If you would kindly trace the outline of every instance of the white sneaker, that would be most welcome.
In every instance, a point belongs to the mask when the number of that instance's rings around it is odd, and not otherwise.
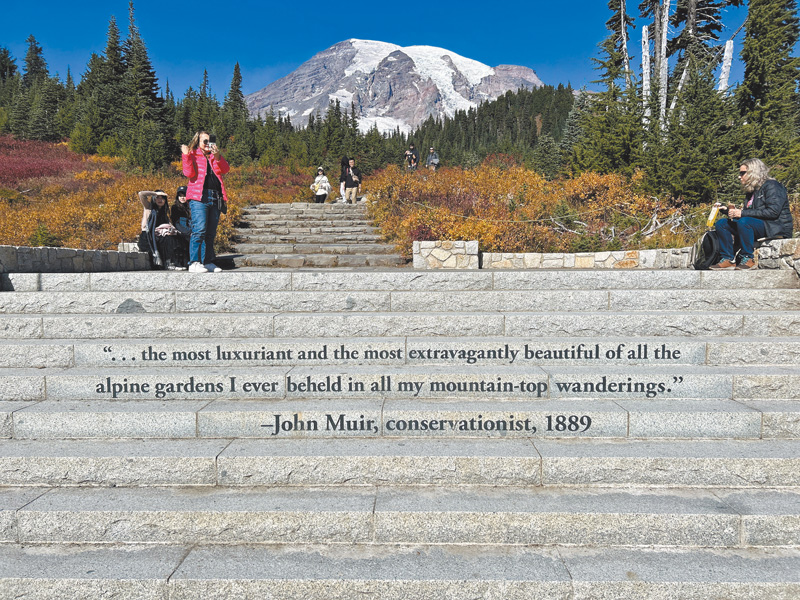
[[[192,262],[188,269],[189,272],[198,273],[205,273],[209,271],[202,263],[198,262]]]
[[[222,269],[214,264],[215,263],[209,263],[202,266],[209,272],[216,272],[214,273],[222,272]]]

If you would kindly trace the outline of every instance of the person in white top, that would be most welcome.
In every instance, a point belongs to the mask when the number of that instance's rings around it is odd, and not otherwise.
[[[325,203],[332,189],[332,188],[322,166],[317,168],[317,175],[313,183],[310,187],[315,194],[315,198],[314,199],[315,203]]]

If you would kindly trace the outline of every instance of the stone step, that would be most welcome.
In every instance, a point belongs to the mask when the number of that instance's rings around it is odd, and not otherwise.
[[[247,232],[256,229],[288,228],[327,227],[344,227],[349,228],[360,227],[373,228],[371,220],[363,218],[333,218],[321,219],[316,216],[303,216],[291,218],[269,216],[265,217],[250,216],[245,223],[239,225],[237,231]]]
[[[285,244],[238,243],[234,245],[234,251],[246,254],[335,254],[339,255],[356,254],[397,254],[397,248],[391,244],[358,243],[344,244],[317,244],[307,243]]]
[[[221,439],[199,440],[69,440],[0,440],[0,486],[90,487],[204,486],[380,486],[439,485],[650,487],[800,488],[800,440],[697,441],[583,440],[493,439],[476,444],[474,440],[442,439],[419,439],[412,442],[394,439],[305,439],[237,440]]]
[[[3,524],[0,540],[15,543],[112,543],[188,544],[341,543],[429,544],[574,545],[586,547],[775,548],[800,546],[800,491],[674,489],[625,491],[619,490],[529,487],[525,488],[465,487],[305,487],[299,488],[246,487],[242,488],[57,488],[45,492],[33,487],[0,489]]]
[[[737,402],[729,400],[613,400],[461,401],[451,400],[423,401],[412,398],[366,399],[230,400],[230,394],[217,400],[199,399],[96,400],[24,401],[0,401],[0,437],[31,440],[54,439],[110,439],[127,438],[186,439],[199,438],[320,439],[475,439],[525,439],[529,438],[568,439],[610,438],[621,439],[692,439],[787,440],[800,439],[800,401],[760,400]]]
[[[535,339],[558,338],[570,343],[572,338],[629,338],[633,339],[684,336],[704,339],[800,336],[800,312],[788,311],[736,314],[722,314],[717,312],[557,313],[480,313],[320,312],[279,312],[223,313],[214,307],[214,312],[176,313],[152,313],[0,315],[0,339],[95,339],[110,340],[131,338],[150,339],[156,336],[161,339],[176,338],[305,338],[442,337],[495,337]],[[138,309],[134,303],[125,306],[133,312]]]
[[[9,291],[103,291],[110,292],[133,291],[252,291],[268,290],[329,291],[485,291],[600,290],[720,290],[720,299],[730,290],[749,288],[764,290],[800,288],[800,278],[791,271],[732,272],[728,271],[589,271],[585,270],[495,271],[416,271],[400,272],[393,270],[362,272],[334,272],[320,270],[295,273],[278,271],[246,272],[225,272],[202,277],[183,272],[72,273],[3,273],[3,289]],[[715,308],[725,310],[725,301],[720,301]]]
[[[115,339],[113,345],[83,340],[34,340],[5,342],[0,357],[0,368],[92,367],[119,368],[158,365],[184,367],[300,366],[307,365],[332,366],[380,365],[397,366],[469,366],[504,365],[522,368],[533,366],[701,365],[721,367],[795,365],[800,364],[800,340],[796,337],[748,338],[748,352],[741,352],[741,338],[716,338],[688,340],[680,338],[571,338],[568,343],[558,338],[528,339],[492,337],[476,338],[387,337],[381,338],[272,338],[262,337],[245,340],[229,338],[203,340],[150,338],[145,340]]]
[[[108,292],[4,292],[1,314],[55,314],[212,312],[216,310],[227,312],[315,312],[319,311],[425,313],[464,312],[471,313],[554,313],[561,317],[576,313],[642,313],[653,319],[652,313],[665,314],[712,311],[718,316],[732,320],[756,313],[770,313],[778,311],[800,311],[800,293],[794,290],[770,290],[767,299],[758,298],[757,290],[732,290],[725,293],[729,303],[725,310],[713,311],[712,303],[720,294],[709,290],[647,292],[641,291],[571,291],[509,292],[335,291],[230,291],[143,292],[138,291]],[[398,263],[401,259],[396,255],[344,255],[330,252],[323,254],[323,258],[338,261],[339,266],[356,266],[346,263],[360,260]],[[256,256],[291,257],[307,260],[315,254],[280,255],[246,255],[245,260],[254,260]]]
[[[237,267],[248,267],[319,268],[342,267],[346,268],[404,266],[409,262],[398,255],[390,254],[290,254],[246,254],[236,258],[235,263]]]
[[[305,212],[318,213],[353,213],[366,212],[366,206],[363,204],[356,204],[334,203],[297,202],[295,203],[282,203],[251,205],[243,208],[243,212],[248,213],[255,212],[278,213],[301,213]]]
[[[385,398],[532,399],[642,399],[647,400],[688,399],[800,399],[800,367],[708,367],[691,365],[651,366],[644,371],[636,365],[607,367],[546,366],[523,369],[501,365],[475,366],[468,368],[448,366],[301,366],[216,368],[184,365],[179,371],[153,362],[150,366],[116,374],[102,368],[48,369],[17,369],[11,374],[0,374],[0,391],[5,399],[27,400],[152,399],[158,387],[167,389],[162,398],[182,399],[188,395],[198,398],[365,398],[377,396]]]
[[[40,600],[111,597],[120,600],[151,598],[227,600],[234,598],[348,599],[369,595],[387,600],[418,598],[535,600],[540,598],[640,600],[644,598],[757,598],[788,599],[800,596],[800,551],[793,549],[749,549],[745,550],[646,548],[544,548],[485,545],[399,545],[389,544],[224,546],[128,545],[8,545],[0,549],[0,586],[11,597],[34,597]]]
[[[249,228],[249,232],[253,234],[300,235],[337,235],[346,234],[357,235],[380,234],[380,228],[363,225],[333,225],[317,224],[317,222],[311,221],[306,224],[302,224],[283,226],[276,226],[266,225]]]
[[[379,234],[348,234],[310,235],[252,234],[245,230],[236,230],[237,239],[250,244],[275,244],[292,245],[297,243],[320,244],[340,244],[379,243],[383,240],[383,236]]]

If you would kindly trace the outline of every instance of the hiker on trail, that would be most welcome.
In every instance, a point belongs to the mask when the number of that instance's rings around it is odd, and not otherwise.
[[[355,161],[351,157],[347,168],[341,175],[340,181],[344,183],[345,193],[344,198],[346,203],[356,204],[361,187],[362,179],[362,175],[360,171],[355,165]]]
[[[342,203],[346,202],[345,197],[345,184],[346,172],[349,166],[349,159],[345,156],[343,156],[340,162],[340,182],[339,195]]]
[[[760,159],[752,158],[743,161],[739,168],[740,183],[746,197],[743,207],[739,209],[732,207],[727,208],[728,216],[715,222],[715,229],[720,245],[721,262],[709,268],[717,270],[746,270],[755,267],[754,254],[755,241],[762,238],[791,238],[793,233],[793,222],[790,210],[786,188],[774,178],[769,177],[769,169]],[[737,243],[741,246],[739,266],[736,265],[734,247]]]
[[[191,202],[192,230],[190,245],[190,272],[221,272],[221,268],[214,264],[215,256],[214,245],[220,214],[227,211],[226,206],[228,199],[221,176],[229,172],[230,167],[207,132],[199,130],[188,145],[181,145],[183,174],[189,178],[187,197]]]
[[[168,270],[184,270],[180,256],[180,251],[178,233],[170,220],[167,194],[162,190],[138,192],[138,196],[144,208],[139,239],[139,249],[150,254],[151,264],[156,268],[164,268]]]
[[[426,167],[430,170],[434,171],[438,168],[440,161],[438,154],[435,151],[433,147],[429,148],[429,153],[426,159]]]
[[[415,147],[415,146],[412,142],[406,151],[404,155],[404,159],[407,165],[407,170],[412,171],[416,171],[419,161],[419,154]]]
[[[322,166],[317,168],[317,175],[313,183],[310,187],[312,191],[314,191],[315,196],[314,201],[316,203],[325,203],[332,189],[332,188]]]

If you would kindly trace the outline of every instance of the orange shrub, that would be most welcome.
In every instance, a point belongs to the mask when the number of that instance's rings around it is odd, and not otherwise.
[[[630,180],[621,175],[588,173],[575,178],[549,182],[536,173],[519,166],[493,161],[488,161],[474,169],[443,169],[434,173],[428,172],[407,173],[394,166],[388,167],[367,180],[370,212],[386,234],[408,256],[414,240],[461,239],[477,239],[482,250],[496,252],[540,252],[612,250],[642,246],[645,242],[642,232],[649,231],[654,215],[660,222],[675,218],[680,212],[677,208],[660,209],[658,199],[636,192],[643,175],[637,174]],[[665,240],[662,232],[661,241],[683,244],[695,234]]]

